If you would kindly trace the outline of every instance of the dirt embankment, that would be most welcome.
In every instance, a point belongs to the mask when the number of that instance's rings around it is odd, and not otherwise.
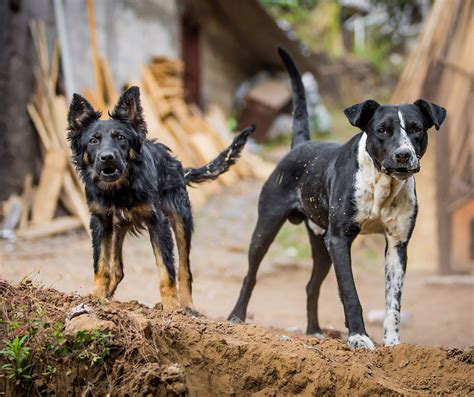
[[[446,394],[474,394],[474,372],[472,352],[406,345],[389,348],[379,347],[374,352],[350,351],[341,339],[319,340],[311,337],[291,335],[250,325],[237,325],[215,321],[184,311],[165,314],[159,307],[151,309],[134,302],[113,302],[102,304],[89,297],[65,294],[52,290],[37,288],[27,282],[16,286],[0,281],[0,317],[1,363],[0,390],[7,395],[55,394],[60,395],[164,395],[184,394],[200,396],[205,395],[355,395],[381,394],[385,395]],[[72,310],[80,304],[85,306],[70,319]],[[89,331],[76,331],[90,327]]]

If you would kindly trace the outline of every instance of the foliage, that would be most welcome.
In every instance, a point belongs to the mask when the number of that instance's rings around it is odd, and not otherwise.
[[[21,337],[17,335],[13,340],[4,340],[6,347],[0,351],[0,354],[9,362],[2,365],[2,369],[4,369],[8,376],[8,378],[14,381],[16,385],[18,385],[23,382],[31,381],[31,370],[33,365],[29,363],[29,358],[31,350],[26,344],[28,340],[28,333]]]
[[[1,368],[16,386],[25,387],[34,379],[40,375],[46,378],[57,375],[57,365],[65,360],[77,360],[88,368],[105,361],[111,353],[112,334],[98,330],[86,331],[80,331],[73,337],[67,337],[64,333],[64,324],[58,321],[53,324],[45,320],[47,317],[42,305],[36,304],[32,307],[17,307],[14,315],[9,319],[6,308],[2,307],[4,316],[0,330],[7,338],[3,340],[3,347],[0,351],[0,359],[6,362]]]

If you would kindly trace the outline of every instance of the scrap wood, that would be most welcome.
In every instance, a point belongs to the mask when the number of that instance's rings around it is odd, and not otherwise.
[[[171,110],[168,102],[162,92],[160,87],[154,78],[150,70],[146,65],[141,65],[141,71],[144,85],[150,94],[153,104],[158,115],[162,118],[169,114]]]
[[[62,216],[51,220],[51,221],[34,226],[24,229],[19,230],[17,233],[17,237],[24,239],[36,239],[40,238],[47,237],[80,228],[82,226],[82,222],[79,218],[72,216]]]
[[[22,202],[22,206],[20,219],[18,225],[19,229],[23,229],[27,227],[29,214],[33,201],[34,190],[33,187],[33,180],[32,176],[29,172],[25,177],[23,186],[23,190],[21,198]]]
[[[98,108],[102,110],[105,106],[105,102],[101,99],[104,97],[103,86],[103,81],[102,77],[99,53],[97,41],[97,37],[94,4],[93,0],[87,0],[87,11],[89,27],[91,48],[93,67],[94,74],[96,82],[96,96],[100,102]]]
[[[56,208],[64,178],[67,162],[67,154],[64,149],[51,149],[46,154],[38,188],[32,208],[32,223],[35,225],[49,221],[53,218]]]

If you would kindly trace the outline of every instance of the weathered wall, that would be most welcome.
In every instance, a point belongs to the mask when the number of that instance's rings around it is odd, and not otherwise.
[[[29,21],[33,19],[42,19],[45,23],[48,41],[52,42],[55,28],[53,16],[52,0],[31,0],[13,1],[1,0],[0,5],[0,167],[0,200],[6,199],[11,193],[20,191],[26,173],[31,172],[38,168],[39,150],[38,141],[26,110],[26,105],[31,96],[33,85],[33,71],[32,67],[37,61],[29,25]]]
[[[178,10],[177,1],[163,0],[95,0],[95,9],[99,50],[109,61],[114,79],[119,87],[127,81],[140,79],[140,65],[149,62],[152,55],[164,55],[175,57],[180,56],[180,40]],[[89,29],[85,1],[65,0],[65,9],[69,39],[74,68],[74,77],[79,91],[95,85],[91,58]]]
[[[249,77],[248,73],[251,72],[242,58],[241,44],[238,38],[220,22],[208,18],[203,26],[201,72],[202,90],[201,97],[203,106],[206,107],[212,104],[218,104],[227,112],[232,110],[234,93],[238,85],[244,80]]]

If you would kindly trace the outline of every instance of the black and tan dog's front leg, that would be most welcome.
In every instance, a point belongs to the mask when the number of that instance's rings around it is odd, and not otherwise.
[[[189,210],[189,213],[187,219],[182,219],[184,218],[177,214],[172,215],[171,219],[176,240],[179,257],[178,279],[179,291],[179,298],[181,307],[193,308],[192,289],[192,274],[190,266],[190,253],[192,229],[192,218]]]
[[[93,249],[94,265],[94,280],[92,294],[100,299],[112,297],[118,285],[123,278],[123,272],[122,249],[124,238],[128,229],[128,225],[123,224],[119,225],[114,225],[111,217],[101,217],[97,215],[92,215],[91,220],[91,228]]]
[[[94,277],[92,293],[94,296],[101,299],[110,297],[108,295],[111,280],[109,259],[111,250],[112,222],[111,217],[102,217],[93,214],[91,217],[90,225],[92,237],[94,272]]]
[[[150,239],[155,257],[156,262],[160,275],[160,291],[163,309],[167,311],[172,310],[179,307],[179,303],[178,292],[176,284],[176,274],[174,265],[173,250],[174,247],[170,224],[163,214],[160,213],[153,216],[148,222],[148,227],[150,235]]]
[[[351,265],[350,247],[356,235],[347,235],[343,230],[352,228],[349,226],[343,227],[337,229],[330,227],[325,237],[325,241],[334,266],[338,285],[341,299],[343,304],[346,322],[346,326],[349,332],[348,344],[353,348],[361,348],[369,350],[373,350],[374,346],[365,329],[362,313],[362,308],[358,296],[353,276]]]
[[[407,242],[402,242],[388,235],[386,239],[385,276],[385,306],[384,335],[383,340],[385,346],[392,346],[400,343],[399,327],[400,321],[401,299],[405,273],[407,262]]]

